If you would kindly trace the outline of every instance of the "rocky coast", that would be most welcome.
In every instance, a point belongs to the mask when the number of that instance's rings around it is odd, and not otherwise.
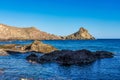
[[[113,53],[106,51],[99,51],[93,52],[85,49],[81,50],[71,51],[73,50],[60,50],[50,45],[44,43],[38,40],[93,40],[95,39],[86,29],[82,27],[76,32],[67,36],[58,36],[47,33],[39,30],[34,27],[26,28],[19,28],[11,26],[3,25],[5,24],[0,24],[0,40],[35,40],[30,44],[26,45],[14,44],[10,44],[0,45],[0,56],[5,56],[13,54],[24,54],[28,52],[33,52],[39,54],[39,53],[44,55],[40,56],[39,56],[35,54],[31,54],[26,58],[29,62],[38,63],[55,62],[64,65],[75,65],[88,64],[93,62],[99,59],[106,58],[111,58],[115,55]]]
[[[2,56],[6,56],[14,54],[26,54],[27,52],[31,52],[31,54],[25,58],[30,62],[35,63],[39,63],[43,64],[44,63],[53,62],[58,63],[62,65],[77,65],[88,64],[93,62],[99,59],[106,58],[110,58],[114,57],[114,54],[112,52],[104,51],[99,51],[93,52],[85,49],[81,50],[71,51],[73,50],[60,50],[50,45],[46,44],[43,43],[43,42],[35,40],[35,42],[34,40],[31,44],[27,45],[10,44],[2,45],[0,47],[0,55]],[[35,54],[42,54],[44,55],[40,56],[39,56]],[[33,52],[35,53],[34,55]]]

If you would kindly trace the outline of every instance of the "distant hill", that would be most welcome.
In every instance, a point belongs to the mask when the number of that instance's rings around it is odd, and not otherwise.
[[[44,32],[39,30],[34,27],[24,28],[19,28],[6,25],[2,24],[0,24],[0,40],[48,40],[61,39],[61,37],[51,34]]]
[[[96,39],[87,31],[89,30],[87,30],[82,27],[78,30],[78,31],[70,35],[63,37],[65,39],[74,40],[78,40],[83,39],[81,40],[86,39],[93,39],[91,40]]]
[[[65,40],[70,39],[74,40],[87,39],[96,39],[91,35],[90,35],[86,29],[83,28],[79,28],[81,29],[77,32],[70,35],[64,37],[63,35],[62,37],[47,33],[48,32],[44,32],[39,30],[34,27],[24,28],[20,28],[6,25],[2,24],[0,24],[0,40]]]

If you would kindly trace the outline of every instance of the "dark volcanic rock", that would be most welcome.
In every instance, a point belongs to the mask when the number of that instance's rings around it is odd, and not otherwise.
[[[88,50],[83,49],[83,50],[74,51],[68,50],[55,51],[48,54],[44,54],[44,55],[38,58],[36,59],[38,59],[37,62],[39,63],[54,62],[67,66],[65,65],[71,65],[75,64],[76,65],[77,64],[78,65],[91,63],[97,60],[98,59],[105,58],[109,58],[113,57],[113,53],[105,51],[100,51],[92,52]],[[31,60],[29,57],[27,60]]]
[[[37,62],[38,58],[38,56],[32,53],[33,54],[31,54],[25,58],[30,62],[33,63]]]
[[[96,51],[95,54],[96,57],[99,58],[109,58],[113,57],[113,53],[112,52],[104,51]]]

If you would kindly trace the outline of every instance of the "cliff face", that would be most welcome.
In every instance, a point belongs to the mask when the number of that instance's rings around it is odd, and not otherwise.
[[[72,34],[62,38],[67,39],[69,39],[72,40],[70,39],[74,40],[87,39],[93,39],[91,40],[95,39],[87,30],[82,27],[79,29],[80,30]]]
[[[20,28],[9,26],[2,24],[0,24],[0,40],[48,40],[61,39],[60,37],[50,34],[47,33],[39,30],[33,27],[27,28]]]

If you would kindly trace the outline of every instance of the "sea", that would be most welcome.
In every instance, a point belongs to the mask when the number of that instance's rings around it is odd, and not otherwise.
[[[48,44],[49,44],[61,50],[78,50],[85,49],[93,51],[98,51],[102,50],[109,51],[114,53],[114,57],[112,58],[107,58],[98,60],[90,64],[77,66],[77,65],[66,66],[62,66],[56,63],[48,63],[42,64],[34,63],[36,64],[30,63],[24,58],[32,53],[29,52],[25,54],[14,54],[7,56],[0,56],[0,80],[120,80],[120,39],[98,39],[96,40],[44,40],[41,42]],[[0,41],[0,45],[7,44],[22,44],[20,45],[30,44],[34,41],[31,40],[23,41],[14,40],[16,41]]]

